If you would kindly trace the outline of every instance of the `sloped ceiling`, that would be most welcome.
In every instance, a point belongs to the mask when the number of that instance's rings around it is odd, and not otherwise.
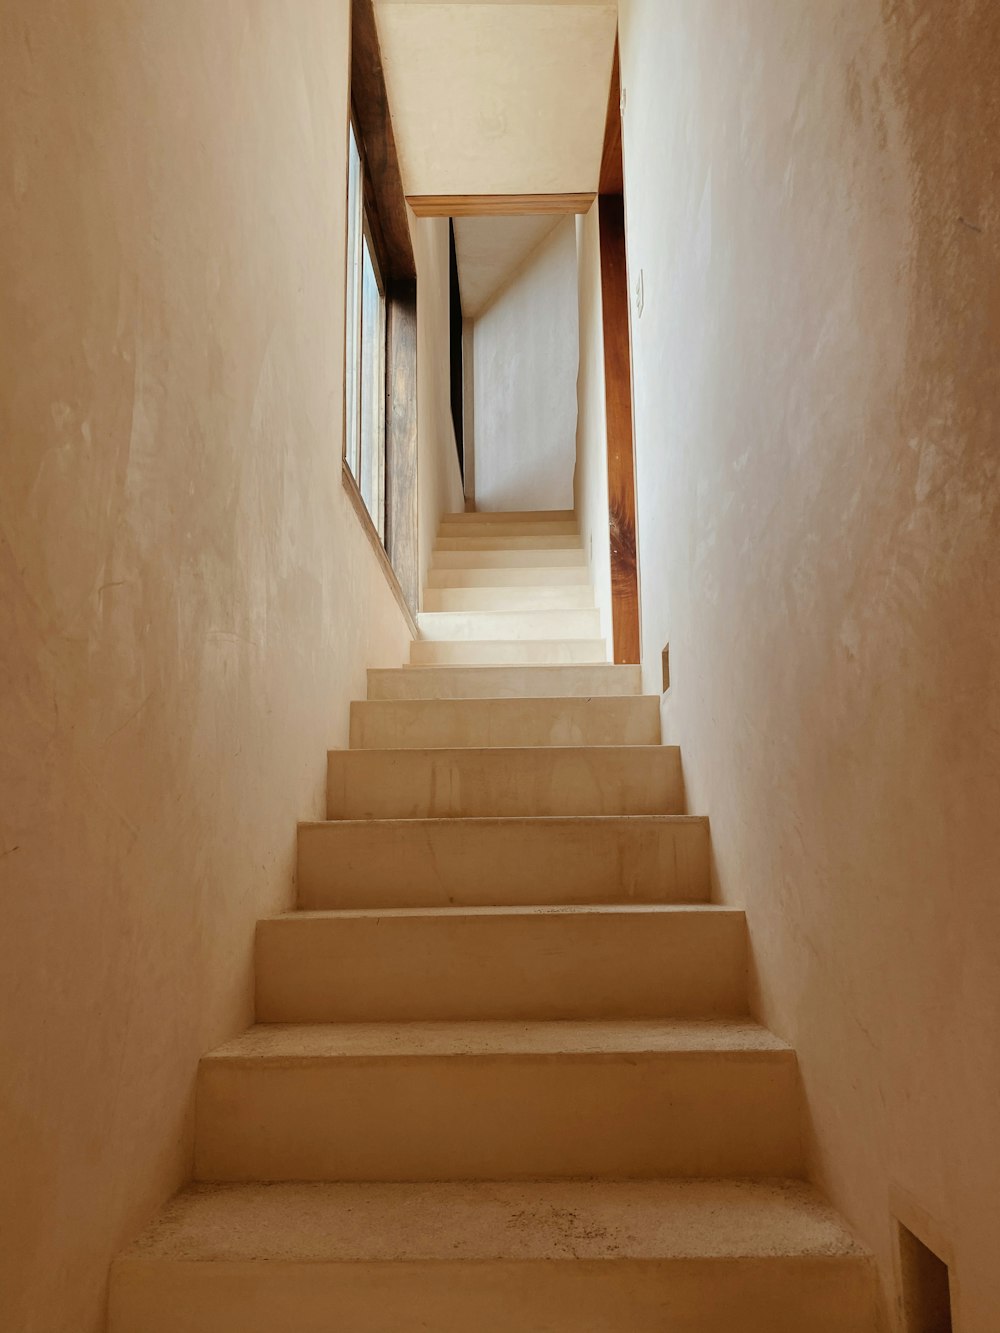
[[[525,261],[543,242],[557,225],[566,219],[561,216],[529,216],[460,218],[455,221],[456,246],[463,313],[468,318],[477,318],[506,286]]]
[[[405,192],[410,195],[550,194],[597,191],[617,18],[617,3],[509,0],[376,0],[376,13],[389,100]]]

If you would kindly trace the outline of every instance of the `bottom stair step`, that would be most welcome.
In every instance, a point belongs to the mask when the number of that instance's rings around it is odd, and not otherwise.
[[[111,1279],[109,1333],[418,1333],[768,1333],[876,1333],[874,1263],[825,1203],[807,1186],[794,1182],[693,1181],[384,1185],[259,1185],[194,1187],[175,1198],[148,1232],[115,1262]]]
[[[442,1180],[795,1176],[801,1169],[798,1075],[794,1052],[774,1035],[745,1018],[706,1021],[460,1022],[258,1025],[201,1060],[198,1077],[195,1176],[200,1181],[426,1182]]]

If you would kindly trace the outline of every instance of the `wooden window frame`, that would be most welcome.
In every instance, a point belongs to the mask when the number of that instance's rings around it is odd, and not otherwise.
[[[351,319],[351,307],[354,303],[359,337],[356,346],[350,346],[345,336],[345,430],[343,455],[381,543],[385,544],[388,532],[388,518],[386,501],[387,431],[388,308],[389,303],[383,240],[370,181],[367,159],[355,116],[352,112],[348,134],[358,152],[360,199],[354,200],[351,193],[351,175],[348,171],[348,211],[354,206],[360,209],[359,268],[356,283],[351,267],[352,255],[347,255],[348,282],[345,303],[345,330]],[[365,331],[363,319],[365,251],[366,247],[380,298],[381,335],[376,351],[379,363],[377,379],[379,385],[375,448],[376,458],[373,505],[364,500],[366,461],[366,447],[372,447],[364,438],[364,365]],[[357,396],[356,419],[352,422],[347,407],[350,400],[348,381],[351,377],[355,380],[354,390]],[[348,426],[356,426],[356,435],[350,439]],[[352,226],[349,217],[348,246]]]
[[[347,458],[347,297],[344,302],[345,368],[342,480],[413,633],[419,596],[417,462],[417,288],[415,263],[377,36],[373,0],[351,0],[351,90],[349,116],[361,156],[363,212],[369,231],[373,261],[380,270],[385,303],[384,398],[385,465],[383,471],[384,535],[379,534],[377,520],[370,515]],[[344,272],[348,271],[348,229],[345,225]],[[345,222],[348,208],[349,178],[345,190]]]

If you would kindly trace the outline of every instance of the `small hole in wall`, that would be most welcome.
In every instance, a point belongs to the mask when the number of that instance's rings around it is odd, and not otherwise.
[[[950,1276],[947,1264],[902,1224],[898,1224],[903,1313],[905,1333],[953,1333],[951,1304]]]
[[[669,654],[669,643],[663,648],[662,655],[662,692],[666,694],[670,685]]]

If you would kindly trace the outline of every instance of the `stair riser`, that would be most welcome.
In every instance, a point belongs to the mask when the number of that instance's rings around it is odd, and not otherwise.
[[[195,1178],[216,1181],[394,1181],[757,1176],[795,1176],[801,1169],[795,1059],[789,1052],[507,1057],[490,1055],[305,1059],[289,1063],[205,1059],[199,1070]]]
[[[482,915],[435,917],[284,918],[259,922],[256,939],[257,1021],[265,1023],[287,1023],[668,1018],[738,1016],[746,1013],[746,945],[744,916],[737,912],[683,910],[675,913]]]
[[[571,1259],[534,1262],[295,1263],[290,1261],[213,1263],[121,1261],[113,1269],[109,1333],[277,1333],[331,1333],[332,1328],[357,1333],[509,1333],[513,1330],[544,1330],[548,1333],[791,1333],[877,1333],[874,1266],[865,1258],[778,1258],[771,1259],[576,1261]],[[572,1249],[572,1218],[566,1248]]]
[[[426,588],[435,590],[448,589],[502,587],[590,587],[589,571],[583,563],[575,566],[524,567],[433,569],[428,572]]]
[[[594,608],[594,594],[590,586],[549,586],[529,587],[516,587],[440,589],[429,588],[424,591],[424,612],[449,612],[464,611],[473,612],[551,610],[585,610]]]
[[[498,752],[494,749],[417,749],[332,751],[328,754],[327,819],[568,816],[649,814],[684,814],[684,797],[679,750],[675,747],[605,747],[594,749],[543,747]]]
[[[607,662],[607,647],[602,639],[588,640],[559,640],[539,641],[521,640],[478,642],[474,641],[454,642],[412,641],[410,649],[410,663],[415,666],[438,665],[602,664]]]
[[[316,909],[470,905],[545,905],[626,901],[676,903],[706,901],[709,888],[707,820],[533,820],[432,822],[301,824],[298,837],[298,906]]]
[[[386,701],[355,702],[351,706],[350,745],[356,749],[386,749],[553,746],[657,745],[660,741],[660,700],[650,695],[585,699],[510,700]]]
[[[618,666],[600,665],[595,667],[579,666],[547,667],[471,667],[409,668],[368,670],[368,699],[525,698],[580,697],[634,695],[641,693],[641,673],[638,666]]]
[[[440,641],[501,640],[599,639],[601,631],[600,616],[598,610],[552,610],[548,611],[500,612],[420,612],[416,619],[422,637]]]

